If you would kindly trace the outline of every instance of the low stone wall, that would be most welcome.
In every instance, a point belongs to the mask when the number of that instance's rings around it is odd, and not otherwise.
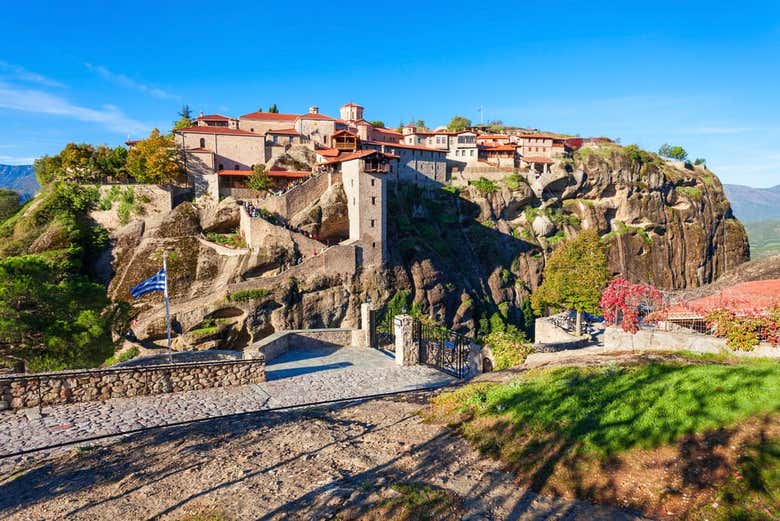
[[[323,193],[332,185],[341,182],[341,173],[323,173],[308,179],[302,184],[292,189],[280,196],[269,196],[263,199],[254,201],[257,206],[269,211],[281,215],[284,219],[289,219],[297,213],[309,207],[316,202]]]
[[[540,344],[567,343],[576,342],[582,339],[555,325],[548,317],[542,317],[535,320],[534,329],[534,343]]]
[[[327,347],[337,348],[358,345],[356,335],[360,330],[341,328],[325,329],[289,330],[275,333],[255,343],[247,349],[247,356],[254,356],[261,355],[266,361],[270,361],[291,350],[299,349],[303,350]]]
[[[253,359],[245,360],[168,364],[143,367],[129,367],[30,374],[17,374],[0,377],[0,409],[10,408],[14,409],[79,402],[83,402],[159,394],[265,382],[265,361],[262,356]]]
[[[712,336],[692,333],[673,332],[651,329],[644,329],[634,334],[625,331],[615,326],[606,327],[604,338],[604,352],[627,351],[642,351],[646,350],[659,351],[688,351],[717,354],[726,352],[737,356],[754,357],[765,357],[780,358],[780,347],[773,347],[768,344],[761,344],[752,351],[734,351],[728,347],[725,339]]]

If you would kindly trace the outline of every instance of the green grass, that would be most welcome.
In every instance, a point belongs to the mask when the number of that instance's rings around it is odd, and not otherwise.
[[[139,348],[134,346],[134,347],[122,352],[117,356],[117,355],[112,356],[107,359],[104,364],[106,366],[110,366],[133,359],[140,354]]]
[[[562,444],[599,456],[615,455],[636,448],[648,449],[675,442],[684,436],[733,425],[751,416],[780,411],[780,363],[766,361],[733,365],[658,363],[626,367],[588,368],[564,368],[531,373],[514,383],[490,385],[473,385],[435,399],[441,403],[454,406],[471,418],[494,417],[506,428],[512,429],[513,434],[506,436],[503,429],[492,428],[485,432],[464,424],[463,433],[483,449],[497,449],[496,444],[509,445],[507,455],[512,462],[518,462],[538,451]],[[520,443],[514,450],[510,445],[532,432],[535,439],[531,444]]]
[[[694,186],[676,186],[675,191],[691,199],[697,200],[701,199],[702,195],[701,191],[698,187]]]
[[[233,248],[241,248],[246,247],[246,244],[239,232],[235,231],[227,234],[223,234],[212,232],[207,233],[206,237],[208,241]]]
[[[260,300],[268,297],[271,293],[269,290],[262,288],[260,289],[253,289],[236,291],[235,293],[228,295],[228,300],[232,302],[246,302],[254,300]]]
[[[745,223],[745,228],[748,235],[750,246],[751,258],[760,258],[780,254],[780,220],[765,220],[767,221],[751,222]]]
[[[219,321],[214,319],[206,319],[200,324],[198,328],[191,330],[190,333],[197,337],[209,336],[214,334],[218,332],[219,326]]]
[[[475,180],[469,181],[469,184],[475,187],[481,194],[486,195],[491,194],[496,192],[498,188],[494,182],[484,177],[480,177],[479,179]]]
[[[737,461],[736,471],[719,490],[719,503],[721,507],[713,512],[707,512],[712,506],[705,510],[705,515],[710,513],[710,519],[725,520],[768,521],[780,519],[780,441],[763,439],[749,445]]]
[[[395,497],[385,500],[379,505],[385,515],[381,516],[398,521],[428,521],[460,518],[460,515],[456,515],[460,509],[460,499],[453,493],[438,487],[422,483],[405,483],[392,485],[392,489],[400,494]]]
[[[503,179],[504,184],[511,190],[518,190],[522,184],[526,183],[525,179],[516,171]]]

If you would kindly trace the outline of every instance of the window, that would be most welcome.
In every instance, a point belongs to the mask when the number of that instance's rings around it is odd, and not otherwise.
[[[353,198],[353,205],[357,204],[356,203],[356,200],[354,196]]]
[[[372,205],[376,205],[376,197],[374,196],[371,197]]]
[[[376,248],[376,242],[372,242],[372,248]]]
[[[200,138],[199,145],[200,143],[200,148],[205,148],[205,138]]]
[[[375,184],[375,179],[371,179],[371,186],[374,186]]]
[[[474,156],[474,150],[472,150],[474,149],[470,150],[470,156]]]
[[[250,128],[250,132],[254,132],[254,128]]]
[[[223,169],[224,171],[224,167],[223,164],[220,163],[218,166],[218,170],[222,171]]]
[[[238,164],[235,164],[234,166],[234,170],[240,170],[240,168]]]
[[[376,220],[372,219],[370,221],[370,226],[373,228],[375,225],[375,221]]]

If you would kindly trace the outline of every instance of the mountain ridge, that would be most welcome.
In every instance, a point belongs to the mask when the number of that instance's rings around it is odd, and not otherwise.
[[[769,188],[756,188],[745,185],[733,184],[723,184],[726,195],[732,207],[734,215],[743,222],[748,223],[776,219],[780,219],[780,184]]]
[[[31,198],[36,193],[39,191],[40,187],[34,173],[33,165],[10,165],[0,164],[0,188],[7,188],[19,192],[24,200]]]

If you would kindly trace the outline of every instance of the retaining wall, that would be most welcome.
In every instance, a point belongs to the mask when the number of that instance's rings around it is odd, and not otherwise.
[[[299,349],[303,350],[327,347],[338,348],[359,345],[359,338],[355,338],[361,330],[342,328],[290,330],[275,333],[251,345],[247,350],[249,356],[256,356],[260,354],[265,360],[270,361],[291,350]]]
[[[309,178],[302,184],[294,188],[280,196],[271,196],[255,201],[256,206],[280,215],[285,219],[289,219],[297,213],[309,207],[316,202],[327,189],[332,185],[341,182],[341,173],[324,173],[317,176]]]
[[[645,350],[662,351],[688,351],[717,354],[724,352],[739,356],[780,358],[780,347],[774,347],[768,344],[761,344],[752,351],[738,351],[732,350],[728,347],[725,339],[712,336],[692,333],[673,332],[650,329],[644,329],[634,334],[625,331],[615,326],[606,327],[604,338],[604,351],[641,351]]]
[[[78,402],[83,402],[141,396],[265,382],[265,358],[258,357],[253,359],[243,360],[168,364],[143,367],[128,367],[29,374],[16,374],[0,377],[0,409],[10,408],[14,409]]]

